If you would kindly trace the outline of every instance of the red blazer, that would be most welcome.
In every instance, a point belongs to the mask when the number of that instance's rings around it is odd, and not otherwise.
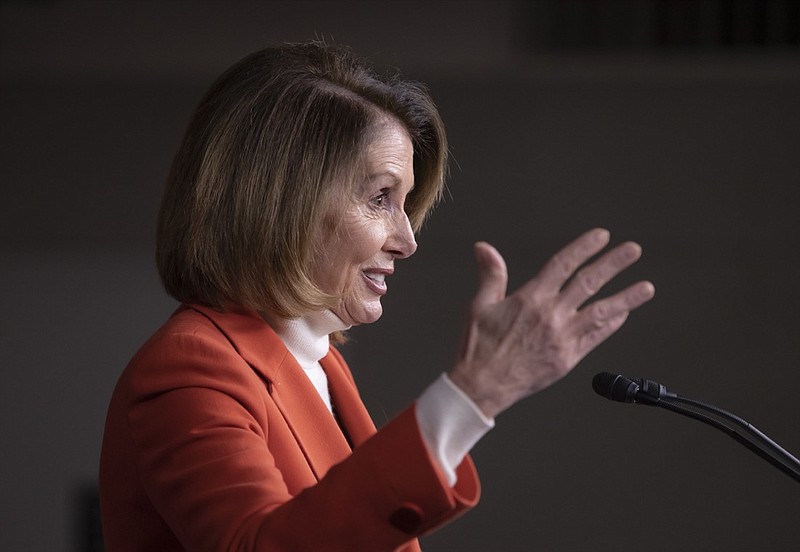
[[[100,462],[100,496],[104,536],[108,552],[169,550],[362,551],[419,550],[415,536],[431,531],[477,503],[480,483],[469,457],[457,468],[458,484],[451,489],[423,443],[412,406],[377,433],[341,355],[333,347],[321,362],[328,379],[333,403],[341,428],[282,341],[256,313],[244,309],[224,313],[191,304],[180,308],[136,354],[118,382],[109,407]]]

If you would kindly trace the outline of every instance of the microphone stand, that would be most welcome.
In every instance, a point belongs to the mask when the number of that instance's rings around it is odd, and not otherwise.
[[[754,426],[743,419],[722,409],[706,403],[671,393],[651,393],[647,391],[645,386],[636,396],[637,402],[653,406],[658,406],[707,424],[727,434],[735,440],[795,480],[800,482],[800,461]],[[719,420],[705,414],[701,411],[710,412],[740,427],[759,443],[749,440],[734,428]],[[691,409],[675,403],[683,403],[695,408]]]

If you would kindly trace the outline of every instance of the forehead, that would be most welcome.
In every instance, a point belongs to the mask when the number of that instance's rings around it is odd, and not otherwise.
[[[385,167],[403,171],[413,167],[413,148],[410,136],[404,125],[395,119],[388,117],[383,117],[377,121],[372,131],[366,147],[366,163],[369,173]]]

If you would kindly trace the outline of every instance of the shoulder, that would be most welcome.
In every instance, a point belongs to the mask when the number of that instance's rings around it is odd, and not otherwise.
[[[133,365],[139,364],[143,361],[163,364],[195,357],[215,357],[228,354],[236,354],[234,346],[221,329],[207,316],[192,308],[182,306],[144,343],[132,360]]]
[[[258,376],[237,349],[235,343],[222,327],[208,314],[191,306],[182,306],[146,341],[130,361],[120,380],[120,384],[128,387],[129,391],[138,396],[155,394],[186,387],[207,387],[230,391],[234,388],[250,388]]]

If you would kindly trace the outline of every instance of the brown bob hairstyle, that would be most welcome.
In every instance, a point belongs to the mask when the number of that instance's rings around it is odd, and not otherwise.
[[[422,85],[394,77],[381,78],[343,47],[317,42],[276,46],[249,55],[219,76],[196,109],[170,171],[158,218],[157,265],[165,290],[178,301],[198,303],[220,309],[237,305],[291,319],[332,305],[335,299],[319,290],[310,275],[319,234],[334,225],[353,186],[364,178],[364,154],[375,127],[388,116],[404,124],[413,145],[415,187],[407,199],[406,211],[415,233],[441,196],[446,169],[447,147],[443,123],[429,94]]]

